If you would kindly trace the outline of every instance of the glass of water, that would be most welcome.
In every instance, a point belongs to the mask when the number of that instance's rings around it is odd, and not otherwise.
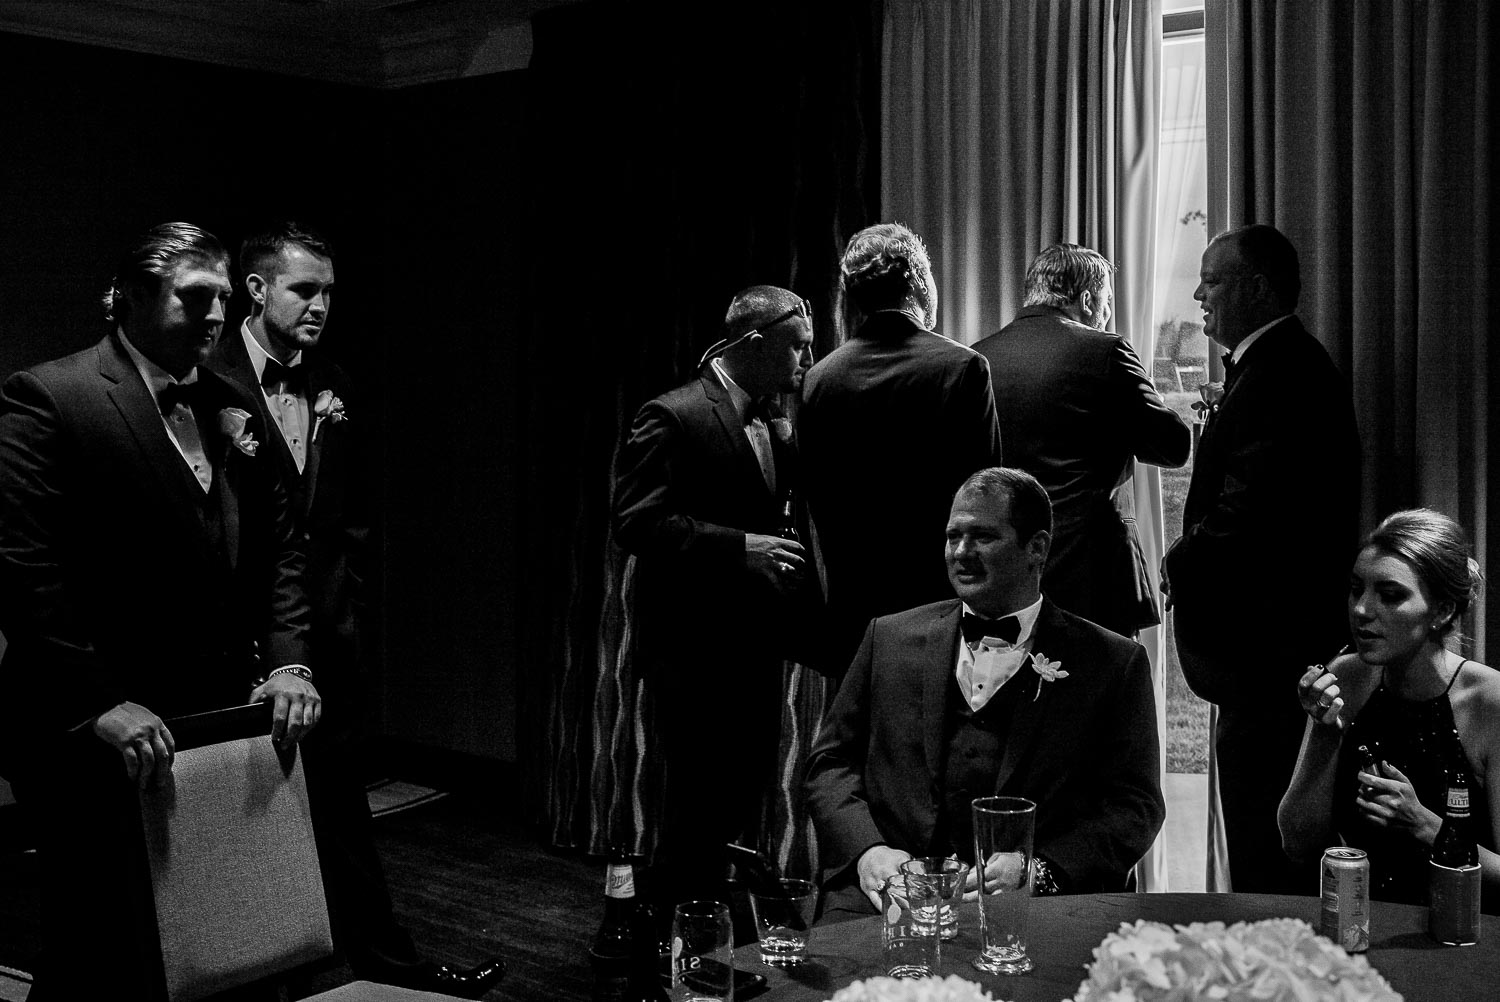
[[[1026,953],[1029,903],[1032,894],[1033,854],[1036,803],[1016,797],[986,797],[972,800],[972,816],[979,901],[982,953],[972,961],[976,969],[995,974],[1017,974],[1030,971],[1034,965]]]
[[[917,857],[902,863],[899,869],[901,873],[911,878],[928,880],[936,883],[941,903],[937,910],[920,910],[917,915],[918,921],[924,924],[937,923],[944,941],[952,940],[958,936],[958,909],[963,897],[965,881],[971,867],[953,857]]]
[[[924,978],[938,974],[940,955],[939,925],[929,919],[941,905],[941,897],[933,882],[899,873],[885,880],[881,893],[883,925],[882,942],[886,974],[896,978]],[[924,909],[929,917],[925,922],[917,917]]]
[[[791,878],[780,878],[778,894],[765,890],[750,890],[749,897],[760,947],[761,961],[770,966],[787,967],[799,965],[807,959],[809,938],[817,899],[817,887],[812,881]]]

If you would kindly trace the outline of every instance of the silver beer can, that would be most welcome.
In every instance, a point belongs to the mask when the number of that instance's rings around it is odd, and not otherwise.
[[[1366,851],[1340,846],[1326,849],[1321,860],[1321,934],[1351,953],[1366,952],[1370,942],[1369,917],[1370,913],[1369,880],[1370,866]]]

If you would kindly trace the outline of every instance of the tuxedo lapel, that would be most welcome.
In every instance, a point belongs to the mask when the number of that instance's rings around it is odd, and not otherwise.
[[[188,537],[198,540],[205,556],[209,553],[193,491],[201,492],[202,488],[185,461],[168,436],[156,401],[115,335],[111,335],[99,348],[100,376],[108,385],[107,394],[130,436],[146,459],[146,464],[160,481],[164,494],[183,521],[193,528]],[[209,441],[206,451],[213,448]]]
[[[236,330],[221,335],[221,340],[214,353],[213,367],[242,386],[254,400],[271,449],[274,454],[291,504],[298,513],[303,513],[311,507],[311,489],[304,489],[303,474],[297,470],[295,459],[270,410],[240,331]],[[311,469],[314,452],[313,444],[309,441],[307,467]],[[310,401],[315,398],[310,389]]]
[[[705,391],[713,406],[713,411],[723,436],[724,441],[743,479],[758,484],[763,494],[770,496],[760,464],[745,432],[742,418],[734,406],[728,389],[720,383],[716,374],[710,369],[699,376]]]
[[[309,406],[309,418],[311,425],[302,485],[298,489],[297,500],[300,513],[305,516],[310,515],[316,496],[318,474],[326,440],[333,430],[332,422],[320,421],[314,413],[316,402],[323,390],[330,389],[326,370],[312,362],[303,362],[309,367],[306,385],[307,398]]]
[[[1029,656],[1011,682],[1021,686],[1008,731],[1004,750],[996,777],[996,791],[1002,790],[1039,736],[1043,719],[1050,715],[1053,696],[1050,690],[1055,683],[1043,684]],[[1055,661],[1064,661],[1059,645],[1065,644],[1065,638],[1059,627],[1059,620],[1051,603],[1045,599],[1038,618],[1031,645],[1031,655],[1044,655]]]
[[[913,653],[913,661],[921,666],[922,736],[925,756],[930,774],[937,777],[943,767],[948,688],[957,666],[960,602],[955,599],[935,616],[926,632],[915,638],[921,647]]]

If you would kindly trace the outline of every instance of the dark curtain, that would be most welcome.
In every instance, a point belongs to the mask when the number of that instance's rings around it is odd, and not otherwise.
[[[525,809],[556,845],[599,854],[614,842],[643,853],[652,847],[657,764],[652,758],[650,695],[634,672],[630,610],[632,565],[608,534],[613,458],[624,429],[641,402],[691,377],[698,355],[717,337],[732,293],[755,282],[788,286],[814,303],[818,348],[831,346],[838,257],[849,235],[870,221],[877,202],[879,2],[584,5],[548,11],[535,18],[530,83],[534,113],[526,144],[532,162],[530,396],[523,404],[530,495],[523,502],[526,613],[518,749],[525,779]],[[809,866],[808,824],[798,808],[801,758],[822,708],[823,680],[789,664],[780,791],[768,791],[762,844],[795,871]],[[732,713],[734,707],[705,707],[705,713]]]
[[[1493,103],[1496,16],[1488,0],[1322,0],[1210,0],[1206,13],[1209,102],[1210,231],[1252,222],[1272,223],[1286,233],[1299,250],[1304,285],[1299,313],[1352,381],[1363,446],[1366,528],[1391,511],[1421,503],[1459,520],[1472,535],[1479,560],[1493,575],[1500,546],[1490,527],[1488,500],[1498,484],[1490,449],[1497,429],[1491,390],[1500,374],[1500,354],[1488,350],[1495,322]],[[1466,625],[1474,657],[1482,658],[1500,620],[1500,594],[1491,588]]]

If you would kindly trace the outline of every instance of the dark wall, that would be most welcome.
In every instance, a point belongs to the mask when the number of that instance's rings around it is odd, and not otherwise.
[[[380,92],[0,33],[0,378],[24,366],[81,348],[107,333],[97,302],[123,243],[152,223],[179,218],[201,224],[234,248],[247,229],[269,217],[289,216],[314,222],[332,235],[337,247],[338,296],[325,337],[325,349],[350,369],[361,394],[349,414],[368,431],[372,494],[379,517],[371,608],[371,720],[378,733],[507,761],[515,757],[514,551],[517,333],[519,160],[512,137],[525,105],[524,72],[393,92]],[[230,317],[236,328],[245,306],[238,297]]]

